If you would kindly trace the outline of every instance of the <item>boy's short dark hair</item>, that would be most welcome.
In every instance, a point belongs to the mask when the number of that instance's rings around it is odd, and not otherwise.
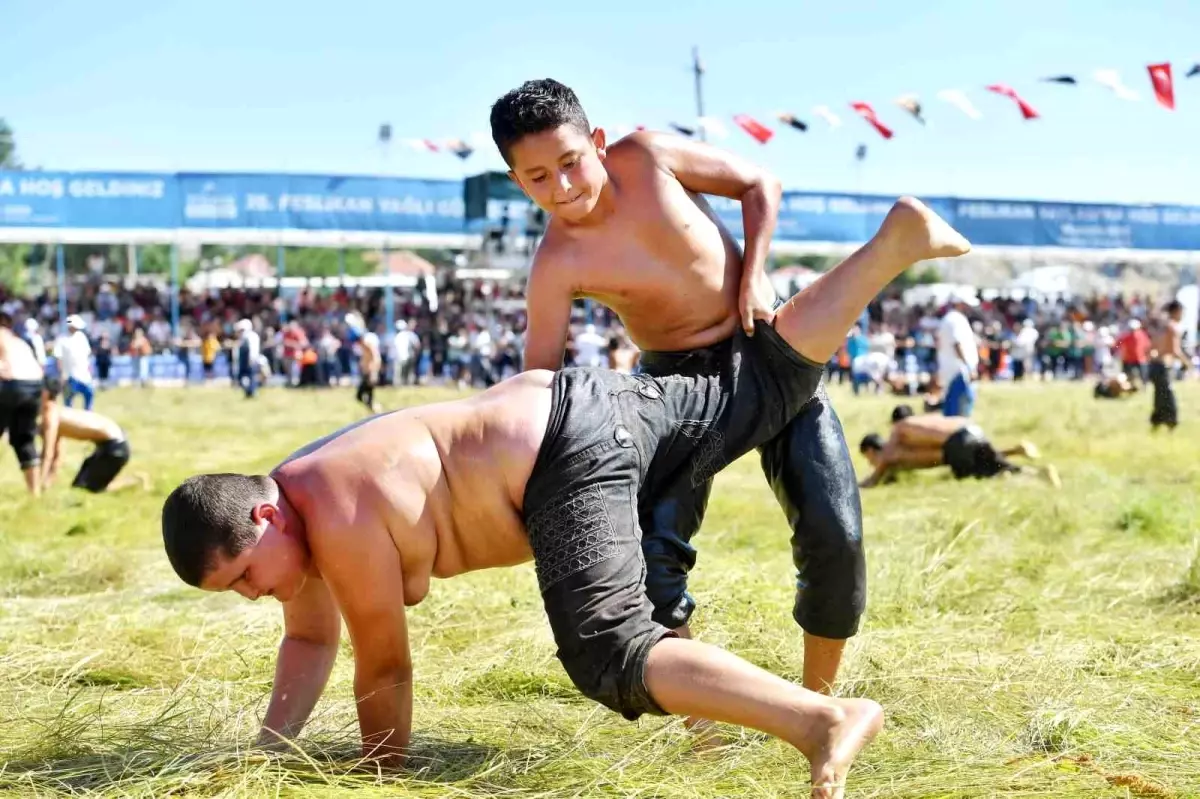
[[[575,93],[568,87],[552,79],[526,81],[519,87],[508,92],[493,104],[490,115],[490,121],[493,140],[506,162],[511,166],[510,148],[524,136],[544,132],[569,124],[585,135],[590,135],[591,128],[586,115]]]
[[[1182,303],[1178,300],[1172,300],[1166,304],[1164,311],[1169,314],[1183,311]]]
[[[273,480],[269,477],[222,473],[199,475],[188,479],[174,490],[165,501],[162,513],[162,529],[165,548],[169,560],[180,579],[198,588],[218,552],[229,558],[235,557],[257,541],[257,527],[251,516],[254,507],[265,501],[273,501],[276,495]]]
[[[872,433],[865,436],[860,443],[859,450],[861,454],[865,454],[869,451],[882,451],[885,443],[881,436],[876,433]]]
[[[911,406],[907,405],[899,405],[894,408],[891,416],[891,420],[893,424],[915,415]]]

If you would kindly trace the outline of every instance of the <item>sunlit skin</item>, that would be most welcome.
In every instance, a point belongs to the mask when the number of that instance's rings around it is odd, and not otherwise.
[[[415,407],[363,420],[302,448],[271,472],[271,491],[250,510],[255,542],[234,556],[214,553],[199,584],[208,591],[233,591],[251,600],[271,595],[283,604],[284,626],[271,698],[259,737],[260,745],[276,745],[299,734],[323,690],[336,658],[343,619],[356,657],[354,688],[364,755],[394,767],[404,764],[412,728],[413,670],[406,609],[422,602],[436,579],[527,562],[534,556],[523,520],[524,490],[537,462],[551,414],[553,372],[533,369],[462,400]],[[870,700],[829,698],[792,684],[714,647],[681,638],[665,638],[650,649],[642,675],[647,691],[664,711],[753,727],[788,741],[809,759],[816,797],[839,797],[852,759],[882,725],[882,710]],[[774,317],[775,332],[797,352],[820,364],[833,354],[849,326],[879,289],[919,259],[961,254],[969,245],[916,200],[901,200],[871,243],[784,305]]]
[[[729,338],[740,327],[752,335],[754,319],[771,320],[775,292],[764,270],[783,188],[773,174],[730,152],[677,136],[641,131],[609,145],[602,128],[588,134],[569,124],[552,129],[520,138],[508,151],[513,177],[536,204],[552,216],[536,254],[527,288],[528,326],[524,357],[525,368],[559,368],[568,334],[572,302],[580,296],[597,300],[616,312],[634,343],[642,350],[683,351],[707,347]],[[804,684],[812,690],[830,691],[834,682],[846,642],[805,633]],[[705,195],[729,198],[740,202],[746,243],[745,253],[713,210]],[[686,623],[675,631],[682,636],[692,635]],[[688,724],[706,728],[699,719]]]

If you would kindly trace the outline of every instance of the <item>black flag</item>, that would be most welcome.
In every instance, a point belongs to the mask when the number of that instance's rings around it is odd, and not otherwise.
[[[1190,68],[1185,77],[1190,78],[1195,76],[1200,75],[1200,63],[1197,63]]]
[[[695,129],[674,123],[669,123],[671,128],[682,135],[690,138],[695,135]]]
[[[808,127],[806,123],[789,113],[781,113],[776,116],[782,122],[790,126],[799,131],[803,132],[807,131]]]
[[[865,144],[861,144],[856,148],[855,155],[856,159],[860,161],[865,160],[867,153],[867,147]]]
[[[380,126],[378,133],[378,139],[380,143],[389,143],[392,137],[392,125],[385,123]]]
[[[474,149],[463,140],[455,139],[446,143],[447,149],[462,160],[465,160],[473,154]]]
[[[1077,85],[1077,81],[1075,77],[1068,75],[1058,75],[1060,76],[1055,76],[1043,78],[1042,81],[1067,85]]]

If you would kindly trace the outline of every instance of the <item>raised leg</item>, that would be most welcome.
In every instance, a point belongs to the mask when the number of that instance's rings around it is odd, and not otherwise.
[[[823,364],[832,356],[866,306],[888,283],[915,263],[932,258],[958,256],[970,251],[970,244],[948,224],[923,204],[912,198],[901,198],[891,209],[879,231],[868,243],[787,302],[776,314],[774,324],[776,330],[798,353],[813,361]]]

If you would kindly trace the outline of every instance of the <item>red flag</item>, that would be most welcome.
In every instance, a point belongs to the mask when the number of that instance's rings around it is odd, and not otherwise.
[[[994,84],[985,87],[990,91],[1006,96],[1013,100],[1018,104],[1024,119],[1028,120],[1038,118],[1039,114],[1010,87],[1004,84]]]
[[[1160,104],[1169,109],[1174,110],[1175,106],[1171,68],[1169,63],[1148,65],[1148,69],[1156,98]]]
[[[893,135],[893,131],[881,123],[878,119],[875,112],[870,105],[864,102],[851,102],[851,107],[871,125],[886,139],[890,139]]]
[[[767,143],[774,135],[773,131],[749,116],[742,114],[738,114],[733,117],[735,123],[747,133],[761,144]]]
[[[439,152],[440,150],[439,146],[433,141],[428,139],[424,139],[423,142],[427,148],[429,150],[433,152]]]

